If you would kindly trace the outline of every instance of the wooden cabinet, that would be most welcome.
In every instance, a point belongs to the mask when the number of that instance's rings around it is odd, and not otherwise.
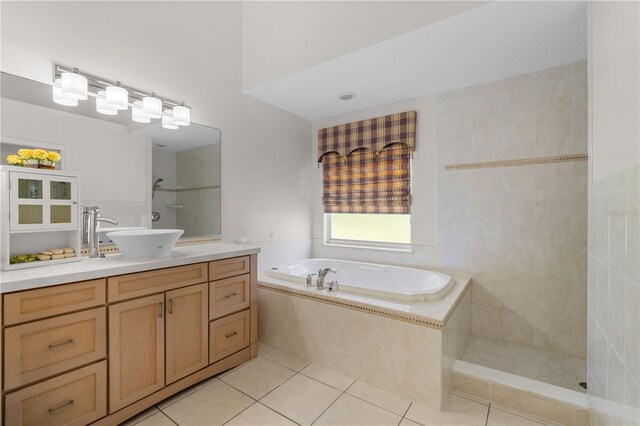
[[[167,309],[166,318],[166,383],[170,384],[208,365],[208,334],[207,323],[208,291],[207,284],[204,283],[166,292],[165,297]]]
[[[5,378],[4,389],[12,389],[104,358],[106,354],[106,316],[105,307],[70,314],[7,328],[5,332],[6,346],[13,349],[6,351],[4,358]]]
[[[19,425],[39,426],[44,425],[86,425],[106,415],[106,360],[25,388],[15,392],[7,394],[5,398],[5,424],[10,426]]]
[[[109,370],[110,396],[109,412],[113,412],[164,387],[164,340],[165,336],[164,319],[164,294],[158,294],[109,306],[109,358],[110,366]]]
[[[1,295],[0,312],[1,341],[5,342],[0,380],[4,402],[4,425],[83,425],[95,422],[95,426],[118,424],[149,407],[192,385],[243,363],[256,356],[257,328],[256,255],[251,255],[103,278]]]

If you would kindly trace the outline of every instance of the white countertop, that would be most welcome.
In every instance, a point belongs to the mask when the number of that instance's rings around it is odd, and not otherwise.
[[[189,264],[251,254],[256,254],[260,252],[259,248],[223,243],[174,247],[170,258],[141,260],[124,259],[121,254],[114,254],[108,255],[104,258],[84,258],[80,261],[62,264],[9,271],[0,271],[0,293],[5,293],[93,279]]]

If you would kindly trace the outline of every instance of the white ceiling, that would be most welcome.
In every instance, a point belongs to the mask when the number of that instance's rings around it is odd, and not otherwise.
[[[500,1],[491,3],[346,55],[249,89],[245,92],[280,108],[313,121],[403,100],[452,90],[586,59],[587,55],[587,2],[577,1],[538,1],[520,2]],[[338,93],[354,92],[357,96],[349,101],[338,100]]]

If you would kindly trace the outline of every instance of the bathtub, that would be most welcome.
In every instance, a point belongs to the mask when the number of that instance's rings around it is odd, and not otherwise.
[[[451,276],[441,273],[426,270],[330,259],[304,259],[294,264],[272,268],[267,271],[267,275],[278,279],[282,279],[305,285],[307,274],[317,274],[319,269],[330,268],[336,269],[338,273],[327,273],[325,280],[325,286],[334,280],[338,281],[339,291],[350,293],[358,293],[388,299],[417,302],[440,299],[445,296],[455,283]]]

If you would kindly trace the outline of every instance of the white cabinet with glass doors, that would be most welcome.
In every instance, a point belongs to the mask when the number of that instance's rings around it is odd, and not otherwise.
[[[0,227],[2,235],[2,269],[15,269],[24,267],[39,266],[78,260],[80,251],[79,243],[80,239],[79,175],[63,171],[33,169],[10,166],[1,166],[2,186],[2,219]],[[21,264],[9,264],[9,257],[24,254],[35,254],[55,247],[74,248],[77,257],[42,262],[38,261]]]

